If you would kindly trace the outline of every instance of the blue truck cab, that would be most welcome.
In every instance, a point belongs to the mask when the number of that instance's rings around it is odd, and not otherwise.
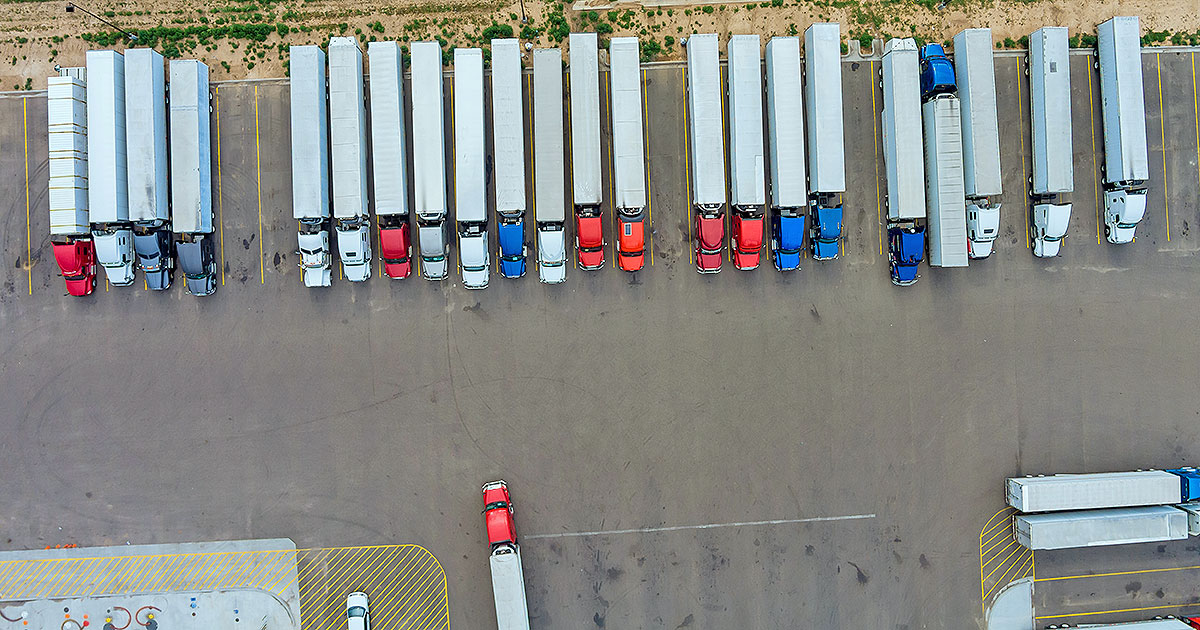
[[[526,258],[527,250],[525,242],[525,234],[523,213],[506,216],[502,215],[497,229],[500,252],[500,270],[502,275],[507,278],[520,278],[526,273]]]
[[[770,217],[772,225],[770,243],[772,258],[775,268],[779,271],[791,271],[799,268],[805,230],[806,217],[802,214],[784,214],[775,209]]]
[[[919,56],[920,62],[920,86],[922,102],[939,94],[957,92],[954,65],[946,56],[944,49],[940,44],[932,43],[921,47]]]
[[[917,272],[919,263],[923,260],[925,245],[925,227],[917,226],[910,227],[892,227],[888,229],[889,255],[891,278],[892,283],[897,286],[908,286],[914,284],[918,278]]]
[[[811,213],[812,219],[810,240],[814,260],[832,260],[838,258],[840,254],[840,243],[843,227],[843,209],[842,205],[826,206],[819,203],[813,203]]]

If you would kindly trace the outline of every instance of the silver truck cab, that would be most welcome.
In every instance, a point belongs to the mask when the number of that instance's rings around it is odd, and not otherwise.
[[[371,268],[372,256],[368,221],[350,223],[341,223],[336,227],[337,243],[345,277],[352,282],[362,282],[368,280],[371,276]]]
[[[127,228],[93,230],[92,234],[95,247],[97,261],[104,268],[107,279],[114,286],[128,286],[133,284],[135,277],[132,230]]]
[[[539,280],[546,284],[556,284],[564,282],[566,277],[566,256],[565,233],[561,224],[545,226],[539,225],[537,229],[538,261]]]
[[[449,245],[446,235],[446,223],[444,219],[433,221],[418,221],[418,237],[421,260],[421,271],[424,278],[433,281],[444,280],[448,275],[448,261]]]

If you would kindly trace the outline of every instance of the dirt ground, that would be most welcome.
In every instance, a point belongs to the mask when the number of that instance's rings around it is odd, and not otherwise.
[[[130,31],[166,27],[150,38],[156,48],[170,56],[200,58],[211,66],[213,79],[278,77],[286,72],[287,45],[325,43],[330,35],[356,35],[361,41],[441,39],[446,47],[484,45],[494,33],[483,33],[493,22],[539,47],[558,45],[556,38],[567,31],[597,30],[603,36],[634,35],[651,44],[647,55],[658,61],[683,57],[678,40],[693,32],[758,33],[765,37],[801,33],[813,21],[838,21],[846,39],[912,35],[931,40],[946,40],[965,27],[991,26],[996,41],[1016,40],[1043,25],[1067,26],[1073,34],[1092,34],[1097,23],[1114,15],[1139,15],[1144,32],[1168,30],[1175,33],[1200,34],[1200,3],[1195,0],[1102,0],[1081,5],[1077,0],[948,0],[940,11],[936,0],[781,0],[747,4],[725,3],[702,5],[674,4],[672,0],[646,0],[643,4],[609,4],[604,0],[581,0],[572,6],[538,0],[523,3],[529,24],[521,23],[522,3],[505,0],[412,0],[348,3],[337,0],[222,2],[199,4],[183,0],[102,0],[81,6]],[[56,65],[82,65],[85,49],[121,46],[110,27],[78,10],[66,13],[66,0],[32,1],[0,0],[0,89],[41,89]],[[214,28],[233,29],[235,34],[214,32]]]

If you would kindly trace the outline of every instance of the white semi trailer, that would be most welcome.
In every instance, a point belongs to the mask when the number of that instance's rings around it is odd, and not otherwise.
[[[134,283],[134,265],[128,197],[126,121],[125,110],[125,71],[123,55],[114,51],[105,50],[86,52],[87,74],[88,164],[88,200],[91,228],[97,261],[104,269],[109,283],[115,286],[128,286]]]
[[[564,282],[566,277],[565,228],[565,192],[564,171],[563,81],[561,51],[557,49],[535,49],[533,53],[533,75],[535,199],[535,211],[539,280],[544,283],[555,284]]]
[[[527,116],[522,97],[523,73],[519,40],[511,38],[492,39],[492,121],[495,197],[500,273],[507,278],[518,278],[526,273],[525,213],[527,209],[526,186],[525,121]]]
[[[734,267],[740,270],[756,269],[759,265],[764,233],[765,179],[765,148],[763,132],[763,79],[759,37],[755,35],[732,35],[727,46],[728,68],[728,113],[730,134],[729,149],[730,158],[731,198],[733,209],[731,242]]]
[[[1186,512],[1171,506],[1154,506],[1065,512],[1042,514],[1018,514],[1013,517],[1014,536],[1018,544],[1032,550],[1059,549],[1180,540],[1188,538],[1188,521]]]
[[[967,267],[969,256],[963,170],[964,166],[961,127],[961,101],[952,93],[943,93],[921,104],[925,141],[924,146],[929,264],[935,267]]]
[[[1023,512],[1042,512],[1161,505],[1179,503],[1182,497],[1180,476],[1167,471],[1149,470],[1108,473],[1064,474],[1010,478],[1006,480],[1006,501],[1012,507]]]
[[[845,177],[845,162],[840,24],[836,23],[815,23],[805,30],[805,99],[808,145],[808,174],[810,247],[814,260],[831,260],[839,257],[843,235],[843,194],[846,190]]]
[[[329,90],[331,158],[332,165],[333,209],[337,246],[345,277],[352,282],[361,282],[370,278],[372,261],[367,181],[366,117],[364,100],[362,51],[354,37],[331,37],[329,45]]]
[[[578,265],[582,269],[589,270],[603,268],[605,261],[601,205],[603,198],[603,185],[601,173],[598,49],[597,35],[593,33],[572,33],[569,37],[569,76],[573,201],[576,224],[575,235]]]
[[[291,46],[289,64],[292,186],[293,216],[298,222],[298,250],[302,281],[306,287],[325,287],[331,285],[331,261],[329,231],[330,206],[329,157],[326,85],[326,55],[318,45]]]
[[[639,271],[645,264],[645,233],[647,214],[647,197],[641,78],[638,40],[633,37],[611,38],[609,51],[612,104],[613,179],[616,197],[614,201],[618,223],[617,256],[619,269],[630,272]]]
[[[1129,243],[1134,240],[1136,226],[1144,217],[1147,201],[1148,162],[1139,21],[1137,16],[1119,16],[1099,24],[1097,41],[1101,107],[1104,130],[1104,163],[1103,171],[1105,232],[1108,242],[1118,244]]]
[[[529,630],[529,616],[519,547],[514,543],[501,543],[492,550],[489,559],[498,630]]]
[[[885,45],[881,68],[882,101],[881,120],[887,188],[887,228],[892,282],[898,286],[908,286],[918,281],[917,268],[924,255],[926,204],[918,52],[914,39],[890,39]]]
[[[169,65],[170,87],[169,109],[172,228],[176,235],[176,248],[179,265],[185,276],[187,291],[193,295],[204,296],[214,293],[217,287],[217,257],[213,233],[214,219],[212,197],[210,116],[211,112],[211,97],[209,89],[209,68],[198,60],[172,60]]]
[[[723,142],[723,124],[718,39],[716,34],[695,34],[687,39],[687,89],[690,147],[691,186],[694,223],[691,227],[698,273],[715,273],[720,271],[724,246],[724,218],[726,202],[726,177]]]
[[[801,83],[801,64],[799,39],[795,37],[774,37],[767,43],[765,58],[769,164],[771,184],[770,188],[771,222],[770,251],[775,268],[781,272],[799,269],[805,231],[805,210],[808,204],[808,195],[805,161],[804,95]]]
[[[1066,236],[1071,210],[1070,194],[1073,190],[1073,154],[1071,118],[1068,34],[1066,27],[1042,27],[1029,36],[1029,64],[1032,152],[1032,170],[1030,200],[1030,237],[1034,256],[1053,257],[1059,255],[1063,240]]]
[[[448,275],[448,263],[449,245],[446,226],[447,207],[446,182],[445,134],[444,125],[442,57],[440,45],[435,40],[411,43],[413,148],[414,158],[413,178],[422,276],[431,281],[444,280]]]
[[[973,28],[961,31],[954,38],[954,60],[960,105],[966,217],[969,257],[975,259],[987,258],[992,252],[994,243],[998,235],[1001,203],[994,199],[1002,193],[999,137],[992,36],[990,28]]]
[[[455,188],[455,215],[459,240],[458,244],[464,288],[483,289],[489,285],[490,257],[488,246],[486,179],[484,167],[485,151],[485,135],[483,81],[483,50],[476,48],[459,48],[454,50],[453,103],[454,110]]]
[[[411,271],[411,242],[409,222],[408,178],[404,107],[403,64],[400,47],[397,42],[370,42],[367,48],[370,66],[371,146],[373,174],[374,209],[379,229],[381,255],[385,275],[393,279],[407,278]]]

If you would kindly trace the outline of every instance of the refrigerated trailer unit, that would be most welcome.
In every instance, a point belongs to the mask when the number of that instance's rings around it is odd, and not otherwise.
[[[87,69],[86,104],[88,127],[87,141],[88,153],[88,198],[89,216],[97,261],[104,269],[108,281],[115,286],[130,286],[134,281],[134,271],[131,224],[129,214],[128,195],[124,56],[114,51],[87,51],[86,56]]]
[[[724,243],[724,216],[726,200],[726,178],[723,139],[724,135],[718,43],[717,34],[695,34],[690,37],[686,46],[687,72],[688,135],[690,139],[690,159],[692,200],[695,224],[691,226],[698,271],[703,274],[720,272]]]
[[[729,144],[733,214],[731,239],[732,257],[735,268],[745,270],[758,268],[764,233],[765,178],[762,95],[763,91],[762,64],[760,56],[760,41],[758,35],[733,35],[728,42],[728,109],[730,136]]]
[[[774,37],[767,43],[765,58],[767,115],[771,203],[771,231],[770,244],[772,261],[778,271],[791,271],[799,268],[805,230],[805,210],[808,200],[805,160],[803,93],[801,85],[800,52],[799,39],[795,37]]]
[[[1097,43],[1104,145],[1103,182],[1104,186],[1105,232],[1108,242],[1119,244],[1133,242],[1136,227],[1145,214],[1147,199],[1148,162],[1139,21],[1137,16],[1119,16],[1098,25]]]
[[[483,88],[483,50],[476,48],[459,48],[454,51],[454,92],[455,215],[459,240],[459,252],[464,287],[468,289],[484,289],[489,284],[490,256],[488,249],[487,200],[484,166],[485,152],[485,134]]]
[[[889,252],[892,282],[898,286],[907,286],[916,282],[918,265],[924,256],[925,227],[922,223],[926,216],[919,69],[917,45],[912,38],[889,40],[885,45],[881,71],[882,100],[881,121],[887,188],[887,221]]]
[[[529,630],[529,615],[523,577],[523,571],[519,547],[512,543],[503,543],[496,546],[491,552],[489,559],[498,630]]]
[[[337,247],[345,278],[355,283],[370,279],[372,262],[367,184],[366,131],[362,51],[354,37],[331,37],[329,45],[329,95],[333,209]]]
[[[328,129],[326,87],[326,55],[318,45],[291,46],[289,57],[292,192],[293,216],[298,222],[298,250],[302,281],[306,287],[324,287],[331,285],[331,257],[329,243],[329,220],[330,214]]]
[[[1006,480],[1006,500],[1009,505],[1022,512],[1044,512],[1173,504],[1189,500],[1182,488],[1186,482],[1179,473],[1157,470],[1123,472],[1076,474],[1061,474],[1045,476],[1010,478]]]
[[[411,243],[409,222],[408,183],[404,113],[403,63],[398,42],[369,42],[367,50],[370,68],[370,121],[374,208],[380,236],[380,252],[385,274],[392,279],[405,279],[411,271]]]
[[[560,49],[535,49],[533,53],[534,160],[535,212],[539,280],[544,283],[555,284],[564,282],[566,277],[565,235],[565,210],[566,202],[564,166],[563,82],[561,53]]]
[[[1194,630],[1200,627],[1200,618],[1193,618],[1189,619],[1169,617],[1156,619],[1118,623],[1105,623],[1097,624],[1089,623],[1073,625],[1048,625],[1048,629],[1061,628],[1065,630],[1069,628],[1077,630],[1099,630],[1103,629],[1120,630]]]
[[[525,121],[527,117],[522,98],[522,64],[519,39],[492,39],[492,120],[495,196],[500,273],[507,278],[522,277],[526,271],[525,213],[527,208],[526,189]]]
[[[187,291],[193,295],[206,296],[216,291],[217,269],[216,249],[213,237],[213,214],[211,180],[211,155],[210,132],[211,98],[209,90],[209,68],[198,60],[171,60],[169,66],[170,88],[169,111],[172,226],[178,241],[176,247],[179,265],[185,276]]]
[[[1043,514],[1018,514],[1013,517],[1014,536],[1018,544],[1032,550],[1059,549],[1180,540],[1188,537],[1187,513],[1172,506],[1149,507],[1122,508]]]
[[[1029,36],[1029,63],[1028,68],[1030,91],[1032,154],[1032,170],[1030,198],[1030,237],[1034,255],[1040,257],[1058,256],[1067,231],[1071,210],[1070,194],[1073,190],[1073,153],[1071,121],[1068,30],[1064,27],[1042,27]]]
[[[611,38],[609,51],[612,104],[613,179],[616,198],[612,201],[616,209],[617,229],[617,255],[619,267],[625,271],[638,271],[644,266],[645,236],[647,202],[645,156],[639,45],[635,37]]]
[[[961,31],[954,38],[954,60],[960,106],[966,216],[969,258],[978,259],[987,258],[992,252],[994,243],[998,235],[1001,203],[995,199],[1002,193],[999,139],[992,36],[989,28],[974,28]]]
[[[951,93],[943,93],[922,104],[922,113],[925,142],[924,146],[929,264],[936,267],[963,267],[968,265],[967,222],[963,180],[964,165],[961,132],[960,100]]]
[[[575,217],[575,241],[578,265],[581,269],[590,270],[603,268],[605,261],[605,246],[601,208],[603,188],[601,174],[598,52],[597,35],[593,33],[572,33],[569,37],[570,52],[569,81],[573,195],[572,199]]]
[[[429,280],[442,280],[447,277],[449,245],[446,232],[447,197],[446,192],[445,134],[444,128],[442,56],[440,45],[435,40],[411,43],[412,120],[413,168],[415,208],[418,225],[418,237],[422,275]]]
[[[841,70],[841,44],[840,25],[836,23],[815,23],[805,30],[805,67],[806,71],[805,98],[808,145],[808,175],[810,248],[814,260],[830,260],[839,257],[843,232],[843,194],[845,190],[845,159]]]
[[[49,77],[47,83],[49,199],[49,227],[54,255],[70,295],[83,296],[91,294],[95,286],[95,250],[91,238],[88,211],[88,189],[86,83],[84,79],[71,75],[64,70],[59,76]],[[85,76],[85,72],[76,73]]]

